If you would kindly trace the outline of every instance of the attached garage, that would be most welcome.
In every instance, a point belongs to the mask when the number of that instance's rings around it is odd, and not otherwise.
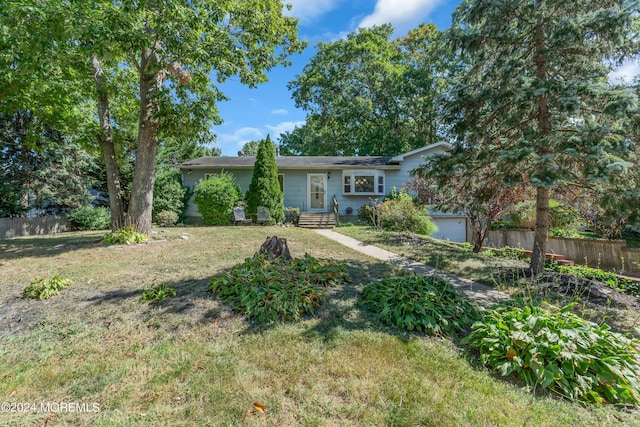
[[[432,222],[436,225],[438,230],[430,236],[438,239],[461,243],[467,241],[467,228],[466,217],[462,216],[432,216]]]

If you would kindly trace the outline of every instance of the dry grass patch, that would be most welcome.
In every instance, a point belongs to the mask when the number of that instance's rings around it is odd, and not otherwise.
[[[369,425],[633,425],[633,416],[607,408],[585,407],[534,396],[514,385],[497,380],[475,365],[450,341],[431,339],[381,326],[356,304],[365,283],[391,275],[393,269],[306,230],[274,227],[205,227],[165,230],[166,241],[126,247],[98,245],[100,235],[89,233],[1,241],[3,274],[0,283],[0,397],[11,402],[49,402],[62,401],[99,403],[100,413],[51,413],[0,414],[0,425],[192,426]],[[271,324],[260,326],[237,315],[205,290],[211,277],[252,255],[268,235],[286,237],[293,255],[300,258],[306,251],[316,258],[334,258],[346,263],[354,284],[332,288],[316,316],[295,324]],[[57,297],[44,301],[23,300],[20,292],[33,277],[58,273],[74,280],[73,287],[63,289]],[[140,303],[141,292],[156,283],[176,288],[177,296],[153,305]],[[252,402],[262,402],[266,408],[265,414],[256,411]]]

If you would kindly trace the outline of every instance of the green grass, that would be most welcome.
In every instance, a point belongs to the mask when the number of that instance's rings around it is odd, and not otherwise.
[[[391,276],[393,269],[306,230],[270,227],[206,227],[164,230],[166,241],[128,247],[109,247],[96,242],[100,235],[87,233],[1,241],[0,312],[5,316],[0,323],[0,395],[8,402],[94,402],[100,405],[99,413],[17,414],[0,413],[0,425],[192,426],[199,425],[297,426],[359,425],[541,425],[639,425],[635,416],[610,407],[584,406],[530,394],[517,384],[493,377],[465,350],[449,340],[430,338],[381,325],[357,304],[363,286],[371,280]],[[300,257],[305,251],[318,258],[333,258],[346,263],[354,282],[331,289],[315,317],[307,317],[301,323],[257,325],[236,314],[206,291],[210,278],[253,254],[268,235],[286,237],[293,256]],[[56,298],[44,302],[17,298],[31,278],[59,274],[74,280],[74,287],[64,288]],[[160,283],[176,289],[176,297],[151,305],[139,302],[143,290]],[[262,402],[266,408],[265,415],[254,410],[253,402]],[[188,241],[179,237],[182,231],[189,233]]]

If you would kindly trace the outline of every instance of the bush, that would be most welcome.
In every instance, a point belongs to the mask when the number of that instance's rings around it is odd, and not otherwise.
[[[393,231],[407,231],[423,235],[427,235],[435,231],[435,227],[427,214],[426,208],[416,206],[410,195],[404,191],[400,191],[395,199],[386,201],[377,207],[377,212],[380,225],[383,229]]]
[[[432,335],[452,335],[465,331],[477,317],[477,312],[473,305],[465,299],[447,282],[439,278],[432,276],[424,277],[415,275],[408,278],[394,278],[381,280],[367,284],[363,291],[363,304],[366,308],[374,313],[377,318],[387,324],[410,330],[420,330]]]
[[[86,205],[75,209],[68,213],[67,220],[68,225],[74,230],[84,231],[87,230],[105,230],[110,228],[111,220],[110,211],[104,207],[94,207],[90,205]]]
[[[377,226],[377,209],[375,205],[371,204],[366,204],[368,205],[364,205],[358,209],[357,214],[358,218],[368,224],[372,225]]]
[[[524,303],[520,300],[512,306],[505,306],[486,311],[483,321],[474,323],[472,333],[462,341],[479,350],[481,361],[504,376],[515,374],[533,389],[540,387],[571,400],[581,400],[599,403],[640,403],[640,356],[632,341],[609,330],[607,325],[596,325],[570,312],[571,305],[559,310],[553,307],[547,310],[535,305]]]
[[[235,179],[233,175],[224,171],[219,174],[211,176],[206,180],[201,180],[195,188],[195,195],[194,202],[202,216],[203,222],[209,225],[226,225],[231,223],[232,219],[233,208],[241,198],[240,187],[235,183]]]
[[[323,287],[349,282],[351,280],[344,266],[331,261],[322,261],[305,254],[304,258],[289,260],[280,257],[270,262],[265,254],[260,254],[255,257],[246,259],[244,263],[234,266],[230,272],[214,277],[208,289],[236,310],[255,318],[261,323],[279,320],[284,321],[293,321],[308,313],[312,314],[324,298]]]
[[[152,303],[164,301],[163,300],[168,297],[175,297],[176,293],[175,289],[163,284],[159,285],[153,285],[151,288],[144,291],[141,300],[143,302],[148,302]]]
[[[176,223],[183,217],[187,202],[190,196],[190,190],[182,184],[181,175],[180,171],[174,167],[168,169],[165,167],[159,169],[156,174],[154,186],[153,207],[152,216],[155,222],[162,223],[158,216],[161,212],[170,211],[176,214],[177,218],[171,225]]]
[[[143,243],[147,241],[147,236],[141,233],[135,231],[134,226],[130,226],[115,231],[107,234],[102,238],[102,243],[111,244],[124,244],[128,245],[138,243]]]
[[[156,220],[159,225],[164,226],[175,225],[179,219],[178,214],[172,211],[161,211],[163,212],[159,212],[156,216]]]
[[[24,297],[38,299],[47,299],[58,294],[61,289],[72,284],[72,280],[56,276],[49,278],[42,278],[32,281],[28,287],[23,290]]]
[[[300,216],[300,208],[296,207],[287,207],[284,209],[285,217],[285,222],[290,222],[296,224],[297,224],[299,216]]]
[[[274,145],[271,141],[269,136],[264,140],[260,141],[253,171],[252,179],[248,190],[246,194],[247,208],[248,213],[253,214],[257,213],[258,207],[263,206],[269,209],[270,222],[275,223],[283,222],[285,218],[284,211],[284,200],[283,195],[278,178],[278,170],[276,162]]]

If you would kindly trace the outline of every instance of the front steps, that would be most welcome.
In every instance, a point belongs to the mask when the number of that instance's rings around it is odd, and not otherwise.
[[[298,226],[304,228],[324,229],[328,229],[332,228],[336,226],[336,218],[335,214],[331,213],[302,212],[299,217],[298,222]]]
[[[548,260],[552,260],[556,261],[559,265],[570,266],[574,266],[575,262],[573,260],[569,260],[565,259],[565,256],[556,254],[549,253],[545,253],[545,258]],[[531,258],[533,251],[527,250],[522,251],[529,257]]]

